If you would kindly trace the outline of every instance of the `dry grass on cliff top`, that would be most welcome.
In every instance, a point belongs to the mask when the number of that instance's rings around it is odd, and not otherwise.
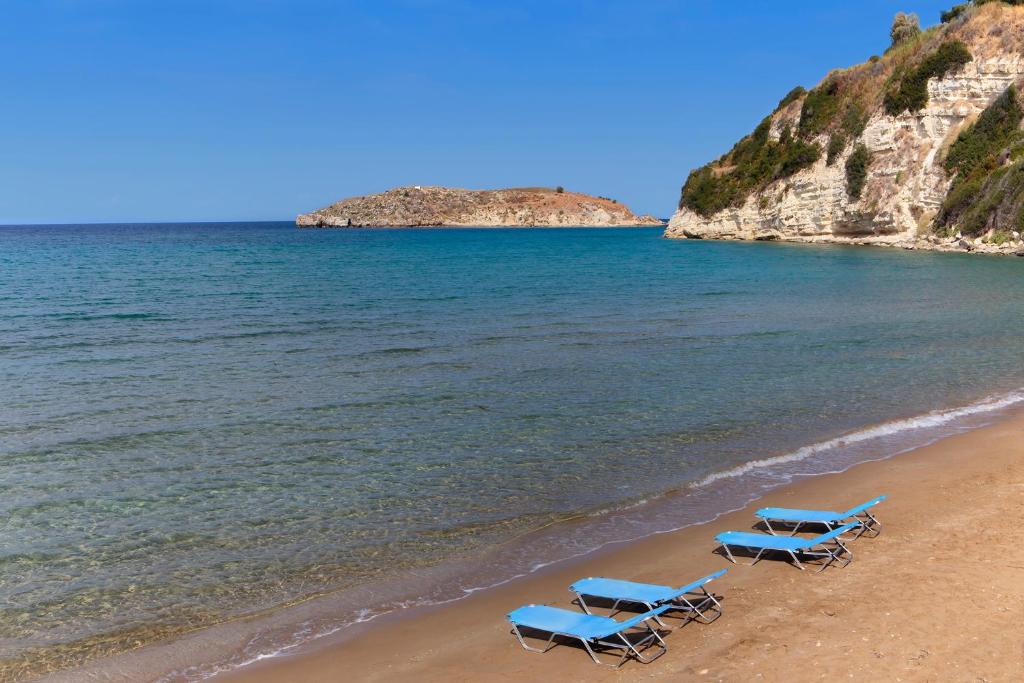
[[[970,7],[958,18],[948,23],[933,26],[907,42],[891,48],[882,56],[848,68],[832,70],[815,88],[819,88],[833,80],[839,83],[839,93],[844,102],[840,104],[840,111],[851,102],[859,103],[868,113],[875,112],[882,104],[886,91],[904,75],[945,42],[960,41],[967,46],[975,60],[986,60],[1004,54],[1021,52],[1024,48],[1024,6],[1010,6],[996,1],[975,7]]]
[[[890,93],[896,95],[894,102],[913,108],[921,103],[904,92],[910,83],[927,83],[929,73],[919,73],[937,66],[942,69],[956,68],[961,62],[952,61],[958,56],[949,43],[962,42],[976,61],[1024,51],[1024,6],[1010,6],[997,1],[971,7],[954,20],[931,27],[913,38],[861,64],[831,71],[813,89],[799,96],[789,94],[759,127],[720,158],[692,172],[682,190],[679,204],[707,218],[728,207],[741,205],[749,196],[815,162],[814,148],[827,153],[826,160],[830,165],[840,158],[860,136],[869,118],[883,108]],[[954,57],[943,54],[937,65],[928,66],[927,61],[944,46]],[[763,135],[764,125],[769,125],[773,137]],[[912,87],[909,95],[918,95]]]

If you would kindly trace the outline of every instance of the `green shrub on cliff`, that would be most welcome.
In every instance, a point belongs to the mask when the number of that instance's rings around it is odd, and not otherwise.
[[[847,184],[847,192],[850,197],[857,200],[861,197],[867,178],[868,170],[871,160],[871,156],[870,152],[864,144],[858,144],[847,160],[845,168]]]
[[[847,141],[845,135],[841,132],[834,132],[831,137],[827,148],[826,163],[828,166],[832,166],[845,149]]]
[[[961,132],[949,151],[945,161],[947,171],[957,173],[959,177],[967,177],[979,169],[990,170],[997,165],[999,155],[1008,145],[1019,137],[1019,127],[1024,114],[1018,99],[1016,87],[1012,85],[987,108],[973,125]]]
[[[726,175],[716,176],[713,170],[706,166],[691,172],[682,188],[679,208],[687,208],[704,217],[708,218],[736,203],[740,190],[737,180]]]
[[[903,76],[898,85],[886,92],[884,99],[885,110],[894,117],[905,111],[914,112],[921,110],[928,102],[927,82],[932,78],[940,78],[950,71],[971,61],[972,57],[967,47],[960,41],[951,41],[942,44],[936,51],[927,57],[915,68]]]
[[[782,160],[774,179],[788,177],[814,164],[821,157],[821,148],[816,144],[810,143],[797,139],[792,141],[783,149]]]
[[[788,125],[782,128],[778,142],[770,139],[771,117],[766,117],[752,134],[744,138],[717,162],[693,171],[682,188],[679,207],[689,209],[705,217],[710,217],[729,206],[740,206],[748,196],[774,180],[787,177],[811,165],[821,157],[820,146],[795,137]]]
[[[970,2],[957,5],[948,10],[942,11],[940,17],[942,23],[948,23],[962,16],[970,7]]]
[[[955,226],[965,234],[973,235],[985,230],[995,212],[1018,214],[1024,201],[1024,163],[1014,161],[1014,155],[1024,140],[1024,134],[1019,129],[1024,113],[1015,87],[1011,86],[987,108],[973,125],[962,131],[950,149],[944,163],[948,172],[955,175],[952,186],[935,221],[935,232],[947,235]]]
[[[808,91],[802,86],[796,86],[780,100],[775,111],[778,111],[784,108],[801,97]]]
[[[839,110],[840,102],[839,82],[835,79],[829,79],[824,83],[808,92],[802,106],[798,127],[800,134],[806,137],[815,135],[829,127]]]
[[[973,175],[961,183],[956,184],[950,192],[934,227],[936,233],[946,235],[959,231],[968,236],[978,236],[992,228],[999,232],[1008,229],[1022,230],[1024,214],[1024,163],[1018,162],[1010,166],[1002,166],[989,173]]]
[[[851,101],[848,106],[844,114],[841,124],[841,130],[847,135],[852,138],[858,137],[863,133],[869,118],[868,114],[862,106],[857,101]]]
[[[832,132],[828,145],[826,161],[827,165],[832,166],[845,149],[848,141],[858,138],[863,132],[868,119],[867,113],[857,101],[851,101],[848,106],[838,129]]]

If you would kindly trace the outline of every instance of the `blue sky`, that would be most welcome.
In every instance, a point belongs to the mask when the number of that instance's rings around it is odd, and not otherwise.
[[[0,115],[0,223],[285,219],[348,195],[379,191],[402,184],[437,184],[470,187],[545,185],[616,197],[640,212],[669,215],[688,171],[727,150],[797,84],[812,86],[831,68],[853,64],[886,49],[891,16],[898,10],[918,12],[926,26],[954,1],[759,2],[754,0],[598,1],[338,0],[11,0],[4,3],[0,32],[0,84],[5,95]]]

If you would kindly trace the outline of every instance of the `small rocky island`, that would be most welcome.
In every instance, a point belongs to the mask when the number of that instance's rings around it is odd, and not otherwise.
[[[607,227],[660,226],[663,222],[649,215],[637,216],[629,208],[613,199],[592,196],[556,188],[518,188],[491,190],[473,190],[432,186],[401,187],[377,194],[347,198],[321,209],[297,216],[296,225],[300,227],[424,227],[465,226]]]

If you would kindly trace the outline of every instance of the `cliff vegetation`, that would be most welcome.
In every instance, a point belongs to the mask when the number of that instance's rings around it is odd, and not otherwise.
[[[794,87],[758,125],[721,157],[690,172],[681,190],[678,208],[666,232],[667,236],[742,239],[844,240],[911,247],[980,249],[1012,242],[1024,254],[1024,96],[1024,0],[975,0],[958,4],[941,13],[941,22],[923,30],[916,15],[897,13],[889,30],[890,47],[859,65],[831,71],[813,88]]]
[[[679,204],[708,219],[726,208],[741,206],[750,195],[761,191],[771,182],[788,177],[814,164],[824,153],[827,165],[831,166],[844,154],[850,142],[861,136],[871,114],[882,106],[892,115],[905,111],[918,111],[928,103],[927,81],[939,77],[971,61],[971,53],[962,41],[948,39],[940,26],[921,32],[914,15],[898,14],[891,31],[892,45],[883,56],[874,56],[864,64],[832,72],[817,86],[809,91],[798,86],[783,98],[771,114],[721,158],[691,172],[681,191]],[[861,178],[849,179],[853,188],[864,187]],[[856,173],[861,168],[858,161],[851,169]]]
[[[1014,231],[1024,230],[1024,132],[1019,128],[1024,114],[1017,87],[1011,87],[983,112],[976,122],[962,131],[950,149],[944,165],[954,179],[934,226],[935,233],[946,236],[955,232],[974,237],[984,235],[997,241],[1004,241]]]

